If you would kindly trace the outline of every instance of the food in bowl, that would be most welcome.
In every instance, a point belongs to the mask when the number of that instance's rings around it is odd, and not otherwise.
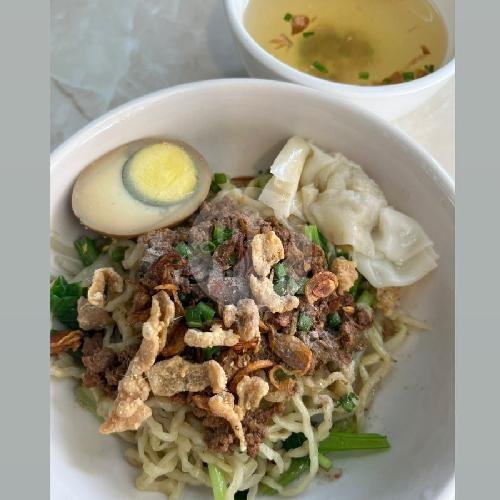
[[[402,288],[415,283],[437,266],[433,244],[416,221],[389,206],[381,189],[362,169],[339,153],[331,156],[303,138],[291,137],[268,170],[252,178],[229,178],[221,173],[213,175],[210,192],[203,204],[184,220],[128,239],[82,236],[74,244],[84,267],[75,274],[74,269],[54,279],[51,285],[51,306],[56,328],[51,334],[52,374],[77,378],[76,396],[80,403],[101,419],[100,432],[118,434],[130,444],[125,458],[141,470],[136,487],[180,497],[186,483],[211,486],[216,500],[258,494],[299,495],[324,468],[333,479],[341,476],[328,454],[350,450],[387,449],[390,443],[384,435],[363,432],[364,415],[377,386],[393,367],[393,351],[405,340],[409,328],[426,328],[399,309],[398,302]],[[148,160],[140,168],[149,169]]]
[[[245,12],[244,22],[249,33],[264,49],[283,62],[307,74],[336,82],[358,85],[380,85],[400,83],[423,77],[439,68],[445,60],[447,49],[447,31],[440,13],[429,0],[312,0],[305,2],[298,0],[250,0]]]

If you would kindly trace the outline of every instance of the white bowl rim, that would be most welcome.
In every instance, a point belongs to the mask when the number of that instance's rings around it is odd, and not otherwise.
[[[63,166],[64,157],[71,152],[118,122],[125,120],[133,114],[167,97],[180,93],[211,87],[220,87],[221,91],[225,86],[236,87],[248,90],[248,87],[263,88],[287,88],[303,94],[319,97],[351,112],[362,115],[376,127],[383,127],[391,134],[404,143],[419,156],[424,160],[417,168],[431,172],[433,177],[433,181],[437,183],[451,203],[454,204],[455,190],[455,182],[438,162],[423,148],[413,139],[397,127],[373,113],[357,105],[325,92],[293,83],[270,80],[250,78],[228,78],[186,83],[159,90],[134,99],[115,108],[92,121],[69,138],[54,150],[50,156],[50,174],[52,179]],[[437,500],[449,500],[454,498],[455,484],[455,475],[453,472],[440,491]]]
[[[279,74],[281,78],[315,88],[329,89],[361,96],[370,94],[401,95],[431,87],[452,77],[455,72],[455,57],[432,73],[409,82],[388,85],[366,86],[334,82],[313,76],[298,70],[281,61],[262,48],[248,32],[244,26],[243,17],[238,14],[234,0],[224,0],[226,14],[233,31],[248,52],[256,59],[269,69]]]
[[[383,119],[373,112],[365,109],[359,105],[345,100],[339,97],[317,89],[300,85],[295,83],[272,80],[252,78],[227,78],[206,80],[181,84],[159,90],[134,99],[114,108],[103,115],[95,119],[68,138],[50,154],[50,173],[54,176],[64,156],[82,143],[84,143],[119,121],[125,120],[131,114],[155,103],[171,95],[211,87],[220,87],[221,93],[225,87],[239,87],[246,90],[250,87],[261,88],[284,88],[292,89],[296,92],[321,98],[331,102],[336,106],[358,114],[362,115],[376,127],[381,127],[386,129],[399,140],[406,143],[422,157],[427,165],[431,165],[431,169],[435,175],[435,179],[445,192],[449,199],[454,200],[455,192],[455,181],[442,166],[418,143],[395,125]]]

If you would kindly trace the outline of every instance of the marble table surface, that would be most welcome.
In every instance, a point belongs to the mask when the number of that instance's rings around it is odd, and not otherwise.
[[[144,94],[180,83],[216,78],[248,76],[236,52],[225,17],[222,0],[51,0],[51,147],[56,147],[88,122],[116,106]],[[455,89],[453,80],[416,111],[394,122],[430,152],[453,178],[455,169]]]

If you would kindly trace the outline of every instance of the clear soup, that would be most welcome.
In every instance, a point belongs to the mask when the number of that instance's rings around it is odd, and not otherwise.
[[[447,49],[447,33],[444,21],[435,6],[427,0],[250,0],[245,13],[245,25],[250,34],[265,50],[285,63],[303,72],[332,81],[361,85],[378,85],[400,83],[422,77],[434,71],[443,64]]]

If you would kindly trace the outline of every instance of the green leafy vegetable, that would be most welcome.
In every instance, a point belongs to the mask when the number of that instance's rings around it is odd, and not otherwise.
[[[225,500],[225,493],[227,489],[227,484],[223,472],[217,465],[209,463],[208,468],[210,480],[212,487],[213,492],[214,500]]]
[[[217,358],[220,354],[222,349],[218,346],[211,346],[213,347],[208,347],[203,349],[203,356],[205,361],[206,361]]]
[[[310,464],[309,458],[307,455],[306,457],[294,458],[292,459],[289,467],[279,478],[277,482],[282,486],[286,486],[291,483],[298,478],[308,469]],[[261,493],[265,495],[273,495],[277,494],[277,491],[268,486],[264,484],[260,488]]]
[[[318,453],[318,460],[320,467],[321,467],[326,470],[329,470],[332,466],[333,464],[331,460],[327,457],[321,453]]]
[[[124,260],[125,250],[126,252],[126,247],[121,246],[117,246],[117,247],[113,249],[110,256],[112,261],[117,262],[121,262]]]
[[[78,239],[74,241],[74,246],[77,251],[81,261],[85,266],[89,266],[96,261],[100,254],[100,250],[97,248],[94,240],[86,236],[83,236]]]
[[[328,314],[326,322],[327,323],[327,327],[331,329],[336,330],[341,326],[342,322],[342,320],[338,312],[334,312],[336,313],[332,313]]]
[[[60,276],[54,280],[50,288],[50,305],[51,311],[56,318],[70,328],[75,329],[79,327],[77,320],[77,302],[80,297],[86,296],[87,290],[86,288],[82,287],[80,283],[68,283],[63,276]]]
[[[351,392],[340,397],[339,401],[337,402],[336,406],[341,406],[346,412],[351,413],[353,412],[357,405],[358,398],[356,394],[352,392]]]
[[[304,433],[300,432],[301,433],[293,433],[288,436],[283,442],[283,448],[287,451],[300,447],[306,440],[306,435],[305,437]]]
[[[313,68],[314,68],[318,71],[324,73],[328,73],[328,71],[326,67],[321,63],[318,61],[314,61],[312,64]]]
[[[318,448],[320,453],[324,453],[334,451],[364,450],[373,449],[385,449],[390,447],[387,437],[379,434],[371,433],[352,433],[331,431],[327,438],[320,443]]]
[[[308,332],[311,328],[313,325],[313,320],[309,316],[304,313],[301,313],[298,318],[297,327],[298,330],[304,332]]]
[[[97,406],[96,401],[90,389],[80,385],[74,388],[75,398],[80,405],[85,409],[91,412],[93,415],[102,420],[102,417],[99,416],[97,412]]]
[[[369,78],[369,72],[364,71],[359,73],[358,75],[359,79],[368,80]]]
[[[176,252],[180,254],[183,258],[189,259],[193,254],[193,250],[191,248],[187,243],[183,242],[182,242],[177,243],[175,247]]]

